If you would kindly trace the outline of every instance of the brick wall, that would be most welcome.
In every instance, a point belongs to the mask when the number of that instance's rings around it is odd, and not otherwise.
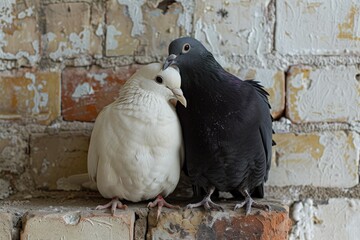
[[[185,35],[191,35],[201,40],[225,68],[243,78],[254,78],[262,82],[271,95],[272,113],[276,120],[274,127],[276,132],[275,139],[278,144],[274,150],[272,168],[266,190],[267,196],[280,200],[290,206],[294,225],[290,239],[321,239],[322,233],[327,231],[326,239],[356,239],[358,227],[356,223],[360,200],[359,169],[360,133],[360,3],[356,0],[333,1],[321,0],[257,0],[249,1],[231,0],[225,1],[211,0],[201,1],[181,0],[175,1],[85,0],[7,0],[0,2],[0,198],[5,198],[12,194],[36,189],[49,190],[64,189],[62,178],[86,171],[86,158],[89,136],[97,113],[107,104],[115,99],[118,89],[141,64],[164,60],[167,54],[167,47],[172,39]]]

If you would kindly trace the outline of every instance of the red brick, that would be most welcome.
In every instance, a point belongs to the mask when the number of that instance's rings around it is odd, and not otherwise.
[[[39,123],[44,124],[48,124],[60,115],[60,74],[56,72],[36,72],[35,69],[23,69],[15,71],[0,72],[0,119],[34,119]]]
[[[103,107],[114,101],[118,96],[118,92],[120,88],[125,82],[139,67],[139,65],[130,65],[132,66],[120,67],[115,70],[111,69],[101,69],[95,66],[90,69],[80,68],[67,68],[63,71],[62,78],[62,114],[65,120],[72,121],[94,121],[96,117]]]
[[[227,204],[224,212],[213,211],[209,212],[198,209],[186,210],[182,212],[167,209],[163,210],[158,222],[156,222],[156,210],[151,210],[148,217],[148,239],[241,239],[274,240],[280,240],[287,239],[291,226],[291,221],[287,209],[271,203],[272,210],[267,212],[254,209],[250,215],[246,216],[242,210],[234,211],[228,209],[234,205]]]

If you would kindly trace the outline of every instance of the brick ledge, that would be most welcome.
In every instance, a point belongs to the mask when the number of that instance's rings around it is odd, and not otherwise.
[[[77,193],[50,193],[48,197],[34,198],[25,195],[20,198],[14,198],[4,201],[0,201],[0,236],[12,236],[12,239],[115,239],[243,239],[279,240],[287,239],[291,224],[287,207],[273,201],[265,201],[272,206],[272,210],[268,212],[260,211],[255,208],[249,216],[245,216],[243,210],[232,211],[236,201],[216,201],[226,208],[224,212],[213,211],[209,212],[202,209],[188,210],[184,208],[190,200],[171,199],[171,203],[177,203],[183,208],[179,210],[163,209],[162,213],[158,222],[156,220],[156,209],[147,210],[146,203],[130,203],[129,208],[125,211],[118,210],[116,216],[112,217],[108,211],[98,211],[92,210],[96,205],[107,201],[96,194],[90,193],[81,194]]]

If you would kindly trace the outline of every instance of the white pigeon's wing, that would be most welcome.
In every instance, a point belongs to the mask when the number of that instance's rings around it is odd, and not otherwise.
[[[106,124],[104,114],[105,116],[105,111],[107,107],[105,107],[99,114],[95,122],[93,130],[91,136],[88,152],[87,163],[89,178],[94,182],[96,182],[97,170],[99,158],[99,148],[98,150],[99,141],[102,141],[101,137],[102,127],[103,124]]]

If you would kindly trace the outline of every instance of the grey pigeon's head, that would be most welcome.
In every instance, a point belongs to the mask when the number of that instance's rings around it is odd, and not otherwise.
[[[175,40],[170,43],[169,48],[169,55],[164,64],[163,69],[166,69],[168,66],[173,65],[179,67],[181,73],[183,69],[188,69],[196,66],[201,67],[200,64],[208,57],[213,58],[211,53],[202,45],[202,43],[195,39],[190,37],[183,37]]]

